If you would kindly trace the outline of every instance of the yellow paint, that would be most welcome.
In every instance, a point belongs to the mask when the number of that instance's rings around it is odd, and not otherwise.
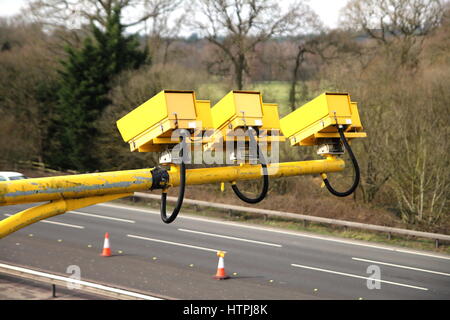
[[[187,120],[196,121],[195,99],[195,93],[192,91],[174,91],[164,90],[159,93],[117,121],[117,126],[125,142],[127,142],[139,135],[149,128],[159,124],[163,120],[167,119],[176,120]]]
[[[212,121],[215,129],[219,129],[231,123],[234,129],[235,127],[250,126],[261,126],[263,114],[262,110],[263,106],[262,98],[260,93],[255,91],[231,91],[216,104],[211,110]]]
[[[193,129],[201,132],[212,129],[212,123],[210,102],[206,100],[196,100],[195,91],[182,91],[164,90],[159,93],[117,121],[117,126],[121,134],[124,141],[129,143],[131,151],[147,152],[162,151],[165,147],[158,144],[168,145],[179,144],[179,139],[170,140],[174,129]],[[157,140],[162,137],[165,140]]]
[[[151,169],[136,170],[77,175],[0,182],[0,205],[7,205],[50,201],[50,202],[23,211],[0,221],[0,238],[38,221],[73,210],[99,203],[130,196],[136,191],[148,191],[152,185],[152,178]],[[186,170],[186,185],[193,185],[226,182],[231,182],[243,180],[259,179],[263,174],[261,165],[242,164],[234,166],[190,169]],[[268,173],[271,178],[341,171],[346,167],[344,161],[330,156],[323,160],[319,160],[271,164],[267,165]],[[171,166],[168,172],[169,180],[167,186],[178,187],[180,180],[178,166]]]
[[[151,189],[152,183],[152,178],[151,169],[140,169],[138,170],[132,170],[76,175],[60,176],[0,182],[0,206],[17,204],[41,202],[65,199],[72,199],[101,196],[105,195],[129,193]]]
[[[81,201],[85,198],[98,197],[112,195],[130,194],[137,191],[146,191],[152,187],[152,169],[140,169],[135,170],[107,172],[67,176],[30,179],[0,182],[0,206],[19,204],[72,199]],[[195,185],[257,179],[261,178],[262,172],[261,165],[242,164],[234,166],[190,169],[186,170],[186,185]],[[326,159],[268,164],[267,169],[270,177],[272,178],[342,171],[345,167],[344,160],[332,157]],[[179,171],[177,166],[171,166],[168,172],[169,177],[168,186],[179,186]]]
[[[117,194],[115,195],[111,195],[78,199],[62,199],[33,207],[20,212],[0,221],[0,239],[12,233],[29,225],[48,218],[65,213],[65,212],[75,210],[84,207],[103,202],[105,202],[132,195],[130,194]]]
[[[277,104],[269,103],[263,103],[263,123],[261,127],[261,129],[272,130],[276,129],[277,130],[281,129],[280,128],[280,122],[279,117],[278,106]]]
[[[217,254],[218,257],[220,257],[224,258],[225,254],[225,252],[223,251],[218,251]]]
[[[237,166],[219,167],[190,169],[186,170],[186,185],[192,185],[209,184],[221,182],[230,182],[246,180],[260,179],[263,173],[261,165],[255,165],[244,164]],[[342,171],[345,167],[345,162],[341,159],[331,157],[323,160],[318,160],[269,164],[267,168],[270,178],[315,174],[320,174],[324,172],[335,172]],[[179,185],[179,171],[174,165],[168,172],[169,176],[170,185],[174,187]]]
[[[66,199],[79,199],[111,195],[130,194],[134,192],[149,190],[152,186],[152,169],[141,169],[139,170],[123,171],[78,175],[30,179],[0,182],[0,206],[61,200]],[[261,178],[262,174],[261,165],[242,164],[237,166],[186,169],[186,185],[195,185],[257,179]],[[344,161],[338,158],[328,157],[328,159],[294,162],[290,162],[271,164],[267,166],[269,176],[273,178],[341,171],[346,167]],[[168,186],[179,186],[179,171],[177,166],[171,166],[168,172],[169,177]]]
[[[332,93],[326,92],[317,97],[283,118],[280,121],[281,128],[283,135],[289,138],[292,145],[314,145],[318,144],[317,138],[340,138],[335,124],[339,124],[345,127],[345,135],[347,139],[360,138],[366,137],[366,133],[364,133],[358,112],[357,104],[351,101],[349,94],[345,93]]]
[[[124,141],[127,142],[143,132],[148,128],[168,117],[168,113],[165,101],[164,93],[163,91],[158,94],[120,119],[116,123]]]
[[[213,128],[213,125],[211,113],[211,104],[209,100],[197,100],[196,102],[197,120],[201,121],[201,125],[204,130],[209,130]]]
[[[270,151],[272,142],[285,141],[285,137],[281,134],[278,110],[278,105],[271,103],[264,103],[260,92],[252,91],[231,91],[224,97],[212,108],[211,112],[214,128],[215,129],[209,140],[204,143],[203,150],[224,150],[227,141],[249,141],[249,137],[244,133],[244,128],[249,127],[260,128],[260,133],[257,141],[267,143],[267,147]],[[240,131],[235,130],[240,129]]]

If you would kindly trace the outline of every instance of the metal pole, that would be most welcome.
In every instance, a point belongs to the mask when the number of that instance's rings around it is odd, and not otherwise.
[[[64,176],[20,180],[14,181],[0,182],[0,206],[68,199],[76,199],[99,196],[130,193],[152,189],[160,189],[164,186],[174,187],[179,185],[179,171],[177,166],[173,166],[168,170],[159,168],[155,169],[146,169]],[[259,179],[262,175],[261,165],[240,165],[234,166],[192,169],[186,170],[186,185],[195,185],[246,180]],[[271,164],[267,166],[269,176],[272,178],[342,171],[346,167],[343,159],[329,158],[324,160],[319,160]],[[163,181],[166,174],[168,181]]]
[[[99,196],[130,193],[147,190],[152,187],[152,169],[142,169],[138,170],[121,171],[61,176],[0,182],[0,206],[51,201],[65,199],[76,199]]]
[[[120,194],[118,195],[110,195],[77,199],[58,200],[36,206],[20,212],[0,221],[0,239],[20,229],[44,219],[46,219],[58,215],[63,214],[68,211],[74,210],[95,204],[109,201],[128,196],[132,194]]]
[[[0,239],[24,227],[44,219],[73,210],[99,203],[130,196],[136,191],[144,191],[152,188],[159,189],[178,186],[180,182],[178,167],[173,166],[168,170],[159,168],[99,173],[79,175],[9,181],[0,183],[0,206],[36,202],[48,202],[18,213],[0,221]],[[263,173],[261,165],[241,165],[235,166],[193,169],[186,170],[186,185],[194,185],[256,179],[260,178]],[[346,165],[343,160],[330,157],[324,160],[319,160],[271,164],[267,166],[269,176],[273,178],[287,176],[314,174],[342,171]]]

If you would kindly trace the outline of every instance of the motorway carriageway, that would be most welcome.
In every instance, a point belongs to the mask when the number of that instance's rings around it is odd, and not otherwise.
[[[188,215],[181,213],[175,222],[169,225],[164,224],[155,210],[116,204],[108,203],[81,209],[34,224],[0,240],[0,261],[58,273],[65,273],[70,265],[80,266],[82,280],[112,284],[165,297],[180,299],[428,299],[450,299],[450,256],[433,253],[309,233],[291,231]],[[215,253],[219,250],[226,251],[225,269],[232,279],[221,281],[211,279],[216,272],[218,259]],[[105,232],[109,235],[113,257],[100,257]],[[21,206],[0,207],[0,215],[2,219],[30,206]],[[379,281],[373,279],[379,273]]]

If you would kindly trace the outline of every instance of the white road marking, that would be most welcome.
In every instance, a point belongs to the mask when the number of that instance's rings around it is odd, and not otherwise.
[[[83,229],[86,227],[77,225],[63,223],[59,222],[43,220],[41,221],[40,222],[52,224],[64,226],[74,228]]]
[[[111,220],[116,221],[128,223],[135,223],[135,221],[133,220],[124,219],[107,216],[99,215],[88,213],[76,211],[71,211],[69,212],[74,214],[88,216],[96,218]]]
[[[149,208],[150,209],[141,209],[128,206],[118,205],[107,203],[100,203],[95,205],[95,206],[106,207],[124,210],[127,210],[141,212],[147,214],[151,214],[160,215],[160,212]],[[178,217],[181,218],[181,216]],[[187,217],[182,217],[185,218]]]
[[[328,273],[340,275],[350,277],[368,280],[377,281],[384,283],[400,286],[405,287],[421,290],[428,291],[428,288],[421,287],[404,284],[390,281],[383,280],[379,280],[367,277],[351,274],[336,271],[324,269],[313,267],[295,264],[291,264],[291,266],[301,268],[313,270]]]
[[[34,275],[67,282],[81,285],[98,289],[105,291],[113,292],[118,294],[122,294],[133,297],[148,300],[162,300],[159,298],[155,297],[138,293],[116,288],[85,281],[75,279],[42,272],[24,268],[0,263],[0,268],[4,268],[21,272]]]
[[[221,238],[234,240],[259,244],[268,246],[281,247],[282,247],[282,245],[271,243],[253,240],[235,237],[217,234],[210,233],[197,231],[193,230],[179,228],[178,230],[180,231],[187,232],[204,235]]]
[[[187,216],[179,216],[179,218],[218,224],[227,225],[236,227],[276,233],[319,240],[327,241],[357,246],[367,247],[377,249],[422,256],[446,260],[450,260],[450,256],[438,255],[415,251],[370,244],[349,240],[330,238],[319,236],[279,230],[266,227],[262,227],[239,224],[239,223],[230,222]],[[159,212],[149,209],[143,209],[133,208],[111,204],[98,204],[95,206],[102,206],[125,210],[154,214],[159,216]]]
[[[45,223],[58,225],[63,226],[74,228],[80,229],[84,229],[86,227],[77,225],[63,223],[59,222],[52,221],[46,220],[40,220],[39,222]],[[10,214],[3,214],[6,216],[13,216]]]
[[[412,270],[424,272],[429,273],[437,274],[439,275],[450,276],[450,274],[448,273],[441,272],[423,269],[412,267],[400,265],[389,263],[371,260],[364,259],[360,258],[352,257],[353,260],[377,264],[395,267]]]
[[[435,258],[447,260],[450,260],[450,257],[442,256],[431,254],[419,252],[407,250],[401,249],[394,249],[395,252],[405,253],[418,255]]]
[[[169,244],[179,246],[197,249],[207,251],[213,252],[224,251],[222,250],[215,249],[209,248],[196,246],[187,244],[174,242],[158,239],[150,238],[134,235],[132,235],[128,234],[127,236],[131,238],[135,238],[138,239],[151,241]]]

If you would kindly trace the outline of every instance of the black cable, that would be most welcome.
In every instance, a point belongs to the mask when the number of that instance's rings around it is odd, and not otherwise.
[[[169,217],[167,217],[166,210],[167,197],[167,193],[163,191],[161,198],[161,204],[160,208],[161,218],[163,222],[168,224],[173,222],[176,218],[181,209],[183,203],[186,183],[186,169],[184,161],[184,149],[186,146],[186,142],[187,136],[181,141],[181,150],[180,154],[181,158],[180,173],[180,177],[179,192],[176,205],[174,209]]]
[[[345,148],[349,153],[349,155],[353,164],[355,172],[355,176],[353,184],[347,191],[343,192],[339,192],[334,189],[330,184],[327,178],[323,179],[325,185],[330,192],[331,193],[336,196],[340,197],[344,197],[348,196],[354,192],[358,186],[359,185],[360,177],[360,171],[358,163],[352,151],[352,150],[345,137],[342,126],[338,126],[338,130],[340,137],[341,141],[342,141]]]
[[[248,129],[247,132],[249,132],[249,136],[252,141],[256,144],[257,148],[257,152],[258,158],[262,159],[261,164],[263,171],[263,188],[259,196],[255,198],[249,198],[242,193],[240,191],[237,186],[238,185],[232,184],[232,188],[235,194],[243,201],[247,203],[253,204],[261,202],[266,196],[268,192],[269,184],[269,179],[267,167],[266,162],[262,154],[260,151],[258,143],[257,143],[255,138],[252,133],[250,133]]]

